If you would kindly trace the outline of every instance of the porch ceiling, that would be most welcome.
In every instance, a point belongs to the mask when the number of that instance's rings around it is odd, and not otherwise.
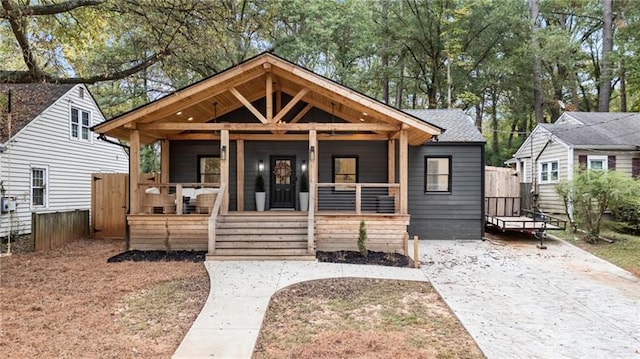
[[[271,133],[273,140],[300,137],[302,132],[314,129],[352,135],[351,139],[358,139],[358,134],[362,139],[377,138],[395,138],[401,129],[407,129],[409,144],[418,145],[441,133],[441,129],[379,102],[269,53],[264,53],[236,66],[148,104],[121,115],[94,127],[95,132],[127,140],[132,129],[140,129],[141,142],[147,143],[166,138],[192,138],[196,139],[215,138],[214,130],[228,129],[233,136],[262,134],[266,140]],[[336,122],[321,124],[297,123],[313,107],[335,115]],[[254,114],[237,122],[221,124],[213,120],[245,106]],[[264,97],[267,108],[273,108],[271,117],[265,110],[259,111],[251,103]],[[279,101],[278,92],[292,98],[290,102]],[[268,92],[276,93],[275,99],[269,100]],[[289,123],[281,120],[289,113]]]

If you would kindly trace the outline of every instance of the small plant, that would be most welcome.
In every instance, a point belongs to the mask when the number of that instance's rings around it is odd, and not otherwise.
[[[361,220],[360,224],[358,242],[358,248],[361,254],[366,257],[368,255],[368,251],[365,243],[367,236],[366,228],[364,220]]]
[[[255,191],[258,192],[265,192],[265,188],[264,179],[262,175],[262,174],[259,173],[256,178],[255,187]]]
[[[300,176],[300,192],[308,192],[308,182],[307,177],[305,172],[303,172]]]

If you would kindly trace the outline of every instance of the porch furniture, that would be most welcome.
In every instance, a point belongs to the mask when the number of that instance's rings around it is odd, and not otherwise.
[[[145,193],[144,208],[145,213],[152,214],[156,213],[156,209],[163,214],[176,214],[176,199],[175,194],[167,194],[155,193],[151,193]]]

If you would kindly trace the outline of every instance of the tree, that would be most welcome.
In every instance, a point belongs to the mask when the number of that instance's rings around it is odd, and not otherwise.
[[[610,57],[613,50],[612,19],[612,0],[603,0],[602,48],[601,63],[599,92],[598,105],[598,111],[603,112],[608,112],[611,90],[611,72]]]

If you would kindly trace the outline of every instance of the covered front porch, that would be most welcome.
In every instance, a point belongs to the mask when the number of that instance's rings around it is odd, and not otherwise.
[[[269,54],[263,54],[238,66],[97,126],[95,131],[129,140],[131,164],[129,230],[128,249],[207,250],[210,258],[313,258],[316,251],[355,250],[361,221],[365,222],[368,249],[392,252],[406,252],[408,214],[408,146],[421,144],[440,133],[440,129]],[[138,182],[141,144],[159,142],[161,157],[160,182],[151,184]],[[256,192],[264,192],[265,201],[261,204],[256,199]]]

